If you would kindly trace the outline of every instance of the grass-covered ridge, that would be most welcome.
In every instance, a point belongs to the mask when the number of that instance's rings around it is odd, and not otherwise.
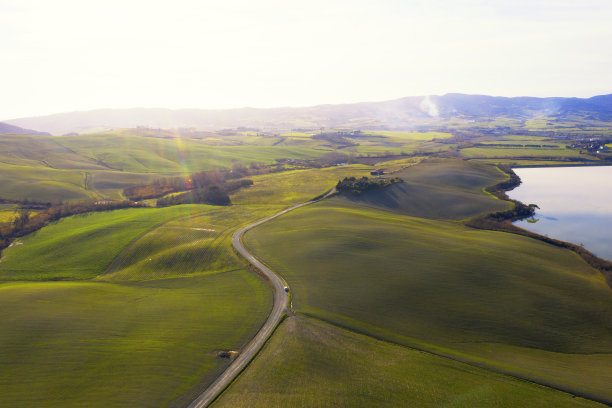
[[[316,169],[298,170],[248,177],[254,181],[253,185],[239,190],[230,196],[233,204],[257,204],[280,205],[290,205],[308,201],[332,189],[341,178],[349,176],[363,176],[368,175],[372,167],[364,165],[349,165]]]
[[[394,184],[386,188],[367,192],[358,196],[346,195],[336,199],[419,217],[434,218],[463,219],[483,213],[506,209],[511,205],[507,202],[499,200],[483,191],[486,187],[497,183],[508,177],[493,166],[467,162],[459,160],[448,160],[430,159],[408,167],[404,169],[382,177],[389,179],[396,177],[402,178],[402,183]]]
[[[293,304],[296,311],[336,323],[348,328],[400,343],[430,349],[482,365],[612,402],[608,386],[612,361],[612,296],[601,274],[590,267],[572,252],[527,238],[503,233],[470,229],[454,222],[416,218],[370,208],[343,200],[334,199],[297,210],[248,232],[244,240],[252,251],[286,279],[291,287]]]
[[[246,270],[245,265],[231,249],[231,231],[244,224],[271,214],[276,208],[267,206],[214,207],[201,205],[191,205],[156,209],[144,208],[112,211],[65,218],[21,239],[5,252],[0,268],[4,282],[0,282],[0,308],[12,315],[0,324],[0,349],[7,352],[0,360],[0,406],[30,407],[43,404],[50,407],[89,406],[184,406],[218,375],[228,362],[216,355],[223,350],[238,350],[252,338],[265,319],[271,306],[272,296],[267,284],[251,271]],[[57,282],[61,279],[80,280],[71,282]]]
[[[213,169],[217,167],[229,167],[233,161],[238,160],[246,163],[255,162],[268,164],[273,162],[278,158],[286,158],[297,159],[320,157],[324,152],[307,147],[297,147],[257,145],[212,146],[196,139],[176,137],[168,138],[150,137],[114,132],[101,134],[64,137],[59,139],[59,143],[83,156],[90,157],[112,169],[130,172],[181,172],[185,173]]]
[[[158,209],[148,208],[119,210],[107,212],[83,214],[62,219],[34,233],[15,241],[11,247],[3,251],[0,266],[0,280],[38,280],[61,279],[90,279],[104,272],[114,258],[132,241],[156,226],[173,218],[190,216],[195,212],[201,212],[204,208],[197,206],[178,206]]]
[[[183,407],[227,365],[227,360],[216,357],[219,350],[238,349],[254,335],[265,318],[271,304],[268,286],[248,270],[192,278],[174,279],[127,285],[85,282],[7,282],[0,284],[0,307],[4,315],[0,327],[0,407],[160,407]]]
[[[249,222],[266,217],[278,210],[274,206],[241,206],[219,207],[201,206],[208,209],[188,217],[179,217],[151,230],[123,249],[98,279],[113,281],[139,281],[184,276],[190,276],[225,272],[244,268],[244,263],[234,252],[231,245],[231,235],[235,230]]]
[[[302,317],[291,317],[283,322],[258,357],[237,380],[212,406],[216,408],[229,407],[297,407],[330,406],[357,407],[396,407],[400,406],[433,407],[447,406],[458,407],[538,407],[597,407],[602,405],[553,390],[490,372],[453,361],[377,340]]]

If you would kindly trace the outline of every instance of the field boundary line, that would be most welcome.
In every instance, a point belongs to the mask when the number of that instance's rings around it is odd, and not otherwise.
[[[612,407],[612,400],[599,398],[588,393],[584,393],[566,388],[528,377],[524,377],[506,370],[496,368],[492,365],[485,363],[479,363],[466,358],[456,357],[437,351],[430,350],[425,347],[421,346],[403,344],[396,341],[384,338],[360,329],[354,328],[305,312],[295,313],[295,315],[321,322],[345,331],[364,336],[375,340],[435,356],[453,361],[501,375],[557,391],[566,393],[573,396]]]

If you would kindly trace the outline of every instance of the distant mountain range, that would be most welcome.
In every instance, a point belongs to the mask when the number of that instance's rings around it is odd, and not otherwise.
[[[10,125],[36,129],[58,135],[70,133],[85,133],[120,128],[134,128],[140,126],[156,128],[194,128],[202,130],[213,130],[242,127],[263,129],[328,128],[412,128],[446,123],[453,120],[482,121],[504,118],[520,121],[540,117],[555,121],[575,120],[596,121],[612,121],[612,94],[585,98],[571,98],[501,97],[459,94],[407,97],[390,101],[332,105],[321,105],[309,107],[260,109],[249,108],[218,110],[184,109],[179,110],[138,108],[130,109],[105,109],[64,113],[38,117],[22,118],[4,121]]]
[[[0,123],[0,134],[18,134],[41,135],[50,135],[50,133],[45,132],[41,132],[30,129],[26,129],[16,126],[1,122]]]

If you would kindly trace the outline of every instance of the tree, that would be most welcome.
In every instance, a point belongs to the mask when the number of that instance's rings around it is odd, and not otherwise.
[[[30,218],[30,211],[23,208],[19,210],[18,215],[13,221],[13,225],[15,230],[22,230],[27,224]]]

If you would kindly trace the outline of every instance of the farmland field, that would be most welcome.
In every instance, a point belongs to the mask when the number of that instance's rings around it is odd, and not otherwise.
[[[361,335],[303,317],[291,317],[284,321],[259,356],[212,407],[299,407],[328,406],[357,407],[396,407],[406,405],[424,407],[521,407],[597,407],[604,406],[571,395],[453,361]]]
[[[231,250],[230,234],[233,229],[251,220],[267,216],[276,209],[272,206],[215,207],[200,205],[185,205],[167,208],[118,210],[65,218],[21,239],[4,253],[0,268],[4,282],[0,283],[0,308],[11,316],[0,323],[0,348],[4,351],[0,360],[0,406],[25,407],[43,404],[47,407],[92,406],[183,406],[213,380],[229,362],[216,356],[220,350],[239,350],[256,333],[271,307],[271,293],[264,281],[248,269]]]
[[[566,147],[566,141],[534,136],[511,135],[463,137],[455,132],[517,124],[516,120],[504,119],[474,125],[461,118],[455,128],[431,132],[376,130],[360,132],[319,128],[260,132],[249,129],[201,132],[189,138],[172,131],[142,128],[73,136],[0,135],[0,222],[5,230],[24,200],[58,203],[124,199],[124,187],[238,164],[271,173],[245,176],[254,183],[231,193],[232,206],[185,205],[163,208],[134,208],[66,217],[13,242],[0,259],[0,407],[155,406],[183,407],[229,364],[218,352],[243,348],[264,321],[273,301],[270,289],[232,249],[231,234],[243,226],[326,193],[345,177],[371,177],[370,170],[381,167],[404,182],[356,196],[338,195],[279,217],[248,232],[243,239],[251,251],[289,282],[295,316],[286,318],[251,365],[213,406],[400,406],[411,400],[418,406],[598,406],[544,386],[566,390],[587,398],[612,403],[612,296],[601,275],[571,252],[523,237],[465,227],[465,219],[512,207],[484,190],[509,177],[490,163],[536,164],[598,162],[597,158]],[[352,164],[319,168],[327,161],[310,161],[335,155]],[[545,129],[536,120],[528,126]]]
[[[276,158],[286,158],[301,159],[321,156],[324,152],[305,147],[294,147],[255,145],[223,146],[211,146],[193,139],[183,139],[179,137],[170,139],[149,137],[128,134],[110,133],[111,134],[90,135],[86,137],[63,137],[58,141],[64,146],[82,155],[103,163],[111,169],[130,172],[181,172],[185,173],[212,169],[219,166],[228,168],[234,159],[249,163],[254,161],[267,164],[273,163]]]
[[[580,157],[593,159],[593,157],[572,149],[560,148],[543,148],[527,147],[523,148],[509,147],[475,147],[469,148],[461,149],[461,156],[467,158],[483,158],[492,157],[496,158],[515,157],[566,157],[573,158]]]
[[[484,188],[504,180],[509,177],[493,166],[485,166],[458,160],[433,160],[429,159],[392,174],[393,177],[400,177],[403,181],[382,190],[370,191],[358,196],[341,196],[335,200],[357,203],[361,205],[384,209],[408,215],[429,218],[463,219],[483,213],[508,209],[509,203],[500,200],[484,192]]]
[[[63,219],[16,241],[11,248],[5,249],[0,266],[0,280],[37,280],[60,279],[90,279],[102,273],[125,246],[158,224],[180,216],[187,217],[196,212],[201,212],[204,208],[194,205],[152,209],[128,209],[79,215]]]
[[[179,217],[151,230],[123,250],[97,279],[111,281],[137,281],[217,273],[230,271],[243,268],[244,264],[233,251],[231,244],[231,236],[234,231],[249,222],[269,216],[280,209],[274,206],[240,206],[222,207],[200,206],[207,210],[185,217]]]
[[[363,165],[350,165],[319,169],[300,170],[249,177],[254,182],[253,186],[239,190],[230,197],[234,204],[259,204],[288,205],[308,201],[324,193],[334,187],[341,178],[349,176],[363,176],[368,175],[372,167]]]
[[[247,233],[244,240],[253,252],[287,280],[292,289],[293,308],[298,312],[397,343],[431,350],[503,372],[588,395],[601,400],[612,401],[608,385],[612,375],[608,367],[612,364],[612,295],[600,273],[587,265],[574,253],[523,237],[503,233],[469,229],[455,222],[417,218],[367,207],[343,198],[335,198],[299,210],[269,222]],[[412,199],[418,202],[421,196],[413,194]]]
[[[110,407],[135,407],[182,406],[228,364],[216,356],[219,350],[238,349],[253,336],[269,310],[271,298],[267,286],[251,272],[238,271],[193,278],[154,281],[127,285],[85,282],[8,282],[0,284],[0,308],[4,315],[0,326],[0,407]]]

